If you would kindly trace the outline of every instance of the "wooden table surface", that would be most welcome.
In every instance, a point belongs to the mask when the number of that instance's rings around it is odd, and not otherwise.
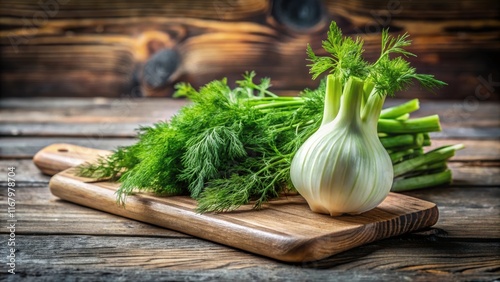
[[[463,143],[468,147],[457,154],[450,163],[455,178],[454,185],[410,192],[406,194],[437,203],[441,218],[433,228],[365,245],[320,261],[297,264],[284,263],[196,238],[177,232],[108,214],[60,200],[51,194],[48,188],[49,177],[41,174],[33,164],[31,157],[44,146],[62,142],[103,149],[134,143],[135,127],[170,118],[186,101],[159,99],[109,99],[97,98],[81,99],[57,98],[0,99],[0,178],[1,182],[0,211],[1,280],[8,278],[13,281],[31,279],[50,281],[73,280],[109,281],[120,280],[183,280],[198,281],[217,280],[246,281],[253,280],[320,281],[324,280],[349,281],[411,280],[416,281],[488,281],[500,279],[500,142],[500,104],[489,101],[421,101],[421,108],[414,116],[420,116],[437,113],[441,118],[443,131],[432,135],[433,147],[448,144]],[[7,176],[9,167],[15,167],[15,209],[16,275],[7,273],[8,238],[13,236],[8,228],[7,197]],[[398,103],[402,101],[394,100],[388,103]]]

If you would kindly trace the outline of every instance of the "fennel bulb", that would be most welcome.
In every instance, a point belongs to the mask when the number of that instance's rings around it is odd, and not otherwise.
[[[358,214],[372,209],[379,205],[386,197],[390,191],[393,180],[393,168],[389,155],[382,145],[377,134],[377,121],[385,97],[375,93],[371,94],[363,111],[361,111],[365,85],[366,91],[370,91],[373,86],[358,78],[350,77],[345,86],[341,96],[341,80],[329,74],[327,82],[327,89],[322,126],[306,140],[296,153],[291,164],[291,180],[296,189],[306,200],[311,210],[315,212],[329,214],[334,217],[345,213],[352,214]]]
[[[326,88],[322,126],[308,138],[297,151],[291,162],[290,178],[297,191],[306,199],[312,211],[329,214],[333,216],[345,213],[358,214],[369,210],[380,204],[390,192],[394,174],[390,156],[384,148],[377,135],[377,125],[386,96],[407,88],[414,80],[429,90],[446,84],[430,75],[417,73],[403,57],[416,56],[403,48],[411,44],[407,34],[396,37],[390,36],[387,30],[382,31],[382,40],[380,57],[373,63],[363,60],[363,41],[359,38],[344,37],[339,27],[332,21],[326,39],[321,43],[328,56],[316,56],[311,46],[306,47],[310,62],[310,72],[315,80],[322,72],[329,71]]]

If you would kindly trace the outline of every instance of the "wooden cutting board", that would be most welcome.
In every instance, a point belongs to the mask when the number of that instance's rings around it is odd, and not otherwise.
[[[438,219],[438,209],[434,203],[395,193],[390,193],[386,200],[376,208],[361,215],[333,217],[311,212],[303,198],[299,196],[284,197],[265,205],[264,209],[257,211],[250,210],[250,205],[234,212],[214,214],[200,214],[195,212],[196,202],[190,198],[181,196],[169,197],[161,197],[146,193],[138,193],[128,197],[125,207],[117,204],[115,192],[120,184],[109,182],[97,182],[92,179],[75,176],[73,166],[86,161],[92,161],[100,155],[107,155],[108,151],[98,150],[66,144],[55,144],[42,149],[34,158],[34,162],[44,173],[51,174],[61,171],[52,177],[49,185],[52,193],[62,199],[99,210],[178,231],[219,243],[283,261],[298,262],[318,260],[370,242],[410,232],[434,225]]]

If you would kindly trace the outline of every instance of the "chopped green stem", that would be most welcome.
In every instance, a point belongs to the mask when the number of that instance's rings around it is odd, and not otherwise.
[[[436,173],[416,176],[408,178],[395,179],[392,186],[391,191],[396,192],[401,192],[441,185],[450,184],[452,180],[452,175],[451,170],[447,169],[445,171]]]
[[[416,150],[418,150],[422,148],[421,146],[415,145],[411,145],[409,146],[399,147],[395,148],[391,148],[394,152],[397,151],[402,151],[411,149]]]
[[[389,154],[390,157],[393,164],[399,161],[404,157],[413,153],[415,151],[412,149],[408,149],[406,150],[393,152]]]
[[[423,147],[415,147],[413,153],[408,155],[404,157],[402,161],[404,161],[420,156],[424,154],[424,152],[422,148]]]
[[[422,133],[418,133],[414,135],[414,144],[412,145],[421,146],[422,146],[424,142],[424,137]]]
[[[383,146],[387,149],[397,147],[402,147],[415,145],[416,146],[422,146],[424,139],[423,134],[402,134],[400,135],[390,136],[379,138]]]
[[[422,175],[438,173],[438,172],[442,172],[447,169],[449,168],[446,164],[446,159],[445,161],[433,164],[421,166],[405,174],[404,176],[396,178],[396,179],[403,178],[409,178]]]
[[[415,149],[414,148],[414,153],[420,155],[424,153],[424,151],[422,147],[420,147]]]
[[[424,136],[424,140],[422,144],[422,146],[428,146],[432,145],[431,139],[429,133],[426,132],[422,135]]]
[[[408,113],[403,115],[402,115],[394,119],[399,120],[408,120],[410,118],[410,114]]]
[[[405,115],[415,111],[419,109],[419,101],[418,99],[414,99],[399,105],[384,109],[381,111],[380,118],[385,119],[395,119],[403,115]]]
[[[424,165],[416,168],[411,172],[423,172],[440,170],[444,170],[448,168],[446,161],[442,161],[437,163]]]
[[[378,119],[378,131],[386,133],[422,133],[427,132],[440,131],[441,129],[438,115],[433,115],[425,117],[416,118],[403,121],[388,119]]]
[[[403,175],[411,171],[416,168],[424,165],[431,164],[439,162],[446,160],[454,155],[456,151],[465,147],[461,144],[456,145],[448,146],[441,147],[434,150],[430,151],[425,154],[407,160],[394,165],[394,175],[395,177]]]

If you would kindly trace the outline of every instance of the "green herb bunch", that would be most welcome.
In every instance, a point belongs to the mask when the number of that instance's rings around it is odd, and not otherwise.
[[[290,189],[289,168],[292,155],[312,130],[313,124],[318,122],[310,118],[322,108],[321,95],[310,95],[313,91],[306,92],[303,99],[295,97],[279,97],[268,90],[271,82],[266,77],[258,83],[254,83],[255,72],[250,72],[243,75],[243,80],[237,81],[238,87],[231,89],[228,85],[226,79],[212,81],[197,91],[187,84],[178,84],[176,95],[189,98],[193,103],[183,108],[168,122],[160,122],[151,127],[140,127],[137,143],[130,146],[118,148],[110,157],[104,158],[93,164],[84,164],[79,171],[80,175],[103,179],[117,180],[122,183],[117,193],[119,201],[124,203],[127,195],[137,190],[148,190],[164,195],[189,195],[199,201],[199,212],[212,211],[224,211],[234,209],[253,200],[256,208],[260,207],[263,203]]]

